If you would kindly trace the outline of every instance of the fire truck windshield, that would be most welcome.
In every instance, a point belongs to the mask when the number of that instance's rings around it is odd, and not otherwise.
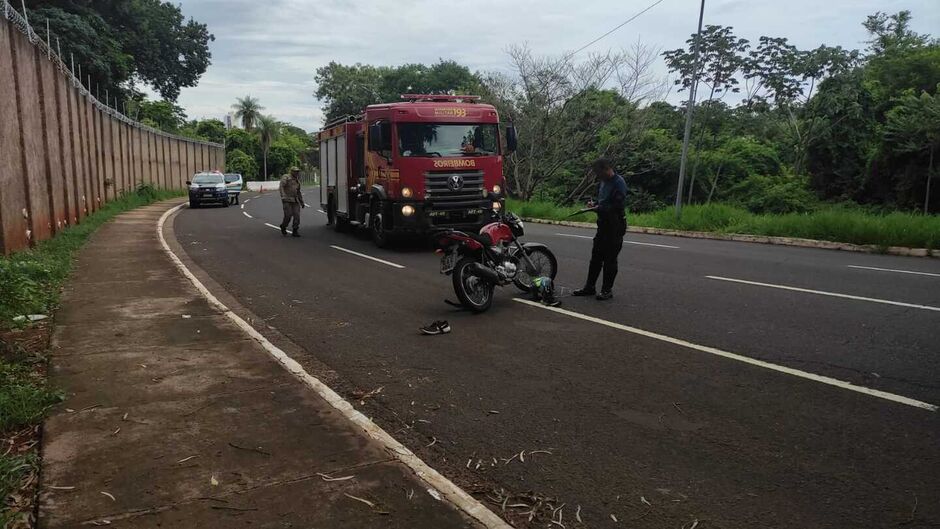
[[[497,128],[496,124],[446,124],[424,123],[402,123],[398,125],[399,151],[400,155],[406,157],[436,157],[493,155],[498,153]]]

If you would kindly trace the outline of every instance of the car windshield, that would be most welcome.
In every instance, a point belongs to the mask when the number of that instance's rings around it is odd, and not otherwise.
[[[193,179],[193,183],[198,184],[215,184],[224,183],[222,174],[197,174]]]
[[[403,123],[398,125],[399,149],[401,156],[410,157],[476,156],[483,155],[492,155],[498,153],[497,132],[497,126],[493,124],[444,124],[422,123]]]
[[[225,174],[224,176],[226,184],[227,183],[231,183],[236,182],[241,178],[240,175],[236,174]]]

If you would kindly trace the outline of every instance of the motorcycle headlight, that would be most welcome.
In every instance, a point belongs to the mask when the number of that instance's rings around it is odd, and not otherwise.
[[[494,201],[492,204],[492,209],[495,211],[497,211],[501,209],[501,206],[500,202]]]
[[[412,216],[415,212],[415,210],[413,206],[409,205],[406,205],[401,208],[401,211],[403,216],[408,217]]]
[[[401,190],[401,194],[403,198],[412,198],[413,194],[413,192],[411,188],[407,187],[403,187]]]
[[[492,192],[497,195],[501,193],[501,186],[497,185],[494,185],[492,188]]]

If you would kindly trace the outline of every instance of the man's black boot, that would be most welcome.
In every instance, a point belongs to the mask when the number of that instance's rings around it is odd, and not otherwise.
[[[589,287],[582,287],[584,288],[577,289],[572,292],[572,296],[592,296],[596,294],[595,288]]]
[[[292,236],[295,237],[300,237],[299,232],[300,231],[296,229],[292,231]]]
[[[280,229],[283,236],[287,236],[287,230],[285,226],[281,226]]]
[[[601,292],[596,295],[596,299],[602,301],[608,300],[612,298],[613,296],[612,292],[609,290],[602,290]]]

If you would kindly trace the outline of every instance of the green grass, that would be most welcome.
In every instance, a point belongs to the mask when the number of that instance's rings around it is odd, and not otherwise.
[[[14,317],[29,314],[48,314],[54,309],[58,301],[61,286],[67,277],[71,268],[73,254],[99,226],[120,213],[161,200],[181,195],[175,192],[160,191],[148,186],[143,186],[137,190],[106,204],[98,211],[87,217],[79,224],[65,229],[53,238],[41,243],[34,248],[0,258],[0,329],[10,325]]]
[[[17,491],[23,478],[29,473],[37,471],[38,460],[35,454],[24,454],[26,455],[6,456],[0,457],[0,499],[6,499],[11,494]],[[7,527],[23,515],[6,508],[6,504],[0,504],[0,527]]]
[[[42,419],[49,408],[62,400],[62,395],[48,387],[45,382],[29,364],[10,363],[0,359],[0,432],[12,432],[18,429],[38,422]]]
[[[919,248],[940,249],[940,216],[897,212],[885,214],[867,212],[860,209],[842,206],[823,207],[811,213],[794,214],[754,214],[744,209],[724,204],[685,206],[680,220],[676,219],[672,207],[650,213],[629,215],[629,224],[637,226],[681,230],[803,238],[881,247],[896,246]],[[557,206],[544,202],[525,202],[509,200],[508,209],[524,217],[593,222],[595,216],[591,213],[565,218],[579,208]]]

